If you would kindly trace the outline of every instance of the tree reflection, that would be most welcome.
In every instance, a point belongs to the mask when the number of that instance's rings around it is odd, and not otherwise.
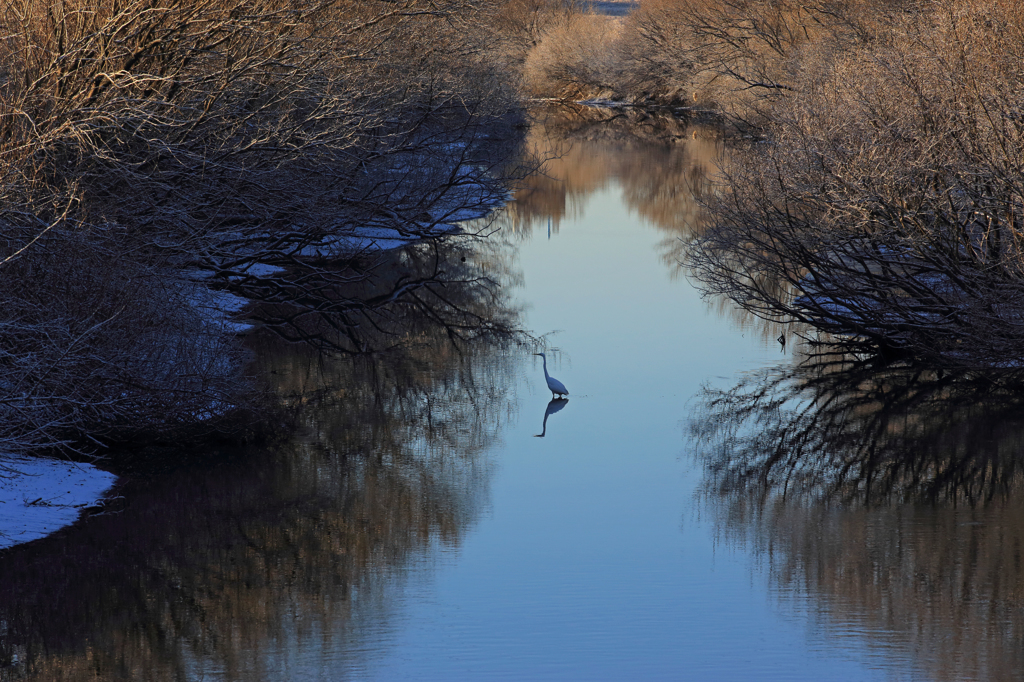
[[[405,326],[366,331],[366,343],[397,339],[386,352],[352,358],[332,357],[307,344],[290,344],[268,331],[251,343],[260,373],[268,376],[295,435],[267,447],[188,452],[155,445],[125,465],[124,508],[88,520],[72,530],[0,554],[0,679],[191,679],[211,675],[233,680],[284,679],[302,668],[317,676],[365,678],[373,656],[364,638],[384,647],[395,585],[407,579],[410,564],[436,546],[456,547],[487,501],[491,466],[485,455],[514,409],[515,338],[493,327],[454,329],[444,311],[429,320],[430,307],[402,310]],[[449,284],[446,299],[491,320],[514,319],[515,311],[467,280],[460,291]],[[463,252],[467,262],[496,273],[501,254],[480,249]]]
[[[683,273],[680,263],[687,245],[701,229],[705,202],[718,191],[718,170],[726,152],[721,128],[665,112],[564,105],[540,110],[524,144],[533,158],[546,159],[540,171],[523,179],[510,202],[493,219],[511,239],[525,239],[538,229],[557,233],[562,221],[579,216],[592,195],[613,186],[619,187],[627,207],[664,235],[657,247],[661,259],[674,277]],[[765,342],[770,342],[789,327],[757,318],[733,304],[726,296],[709,299],[718,314],[733,318],[740,330],[758,335]]]
[[[615,182],[621,185],[626,204],[646,220],[668,234],[663,246],[665,262],[675,268],[680,247],[679,237],[685,237],[699,222],[701,196],[714,189],[713,180],[723,149],[717,129],[669,114],[579,106],[561,106],[542,110],[527,137],[526,146],[535,157],[547,159],[540,172],[526,177],[520,184],[502,219],[514,233],[527,234],[551,221],[556,232],[562,220],[578,215],[588,197]]]
[[[1024,452],[1024,391],[1013,381],[999,381],[989,374],[968,375],[890,366],[843,356],[829,356],[796,365],[765,370],[749,375],[730,390],[704,389],[699,418],[693,421],[693,432],[720,491],[792,496],[809,495],[816,501],[847,504],[902,502],[983,502],[1009,493],[1019,482],[1023,468],[1017,460]]]
[[[1024,393],[1013,376],[950,374],[895,367],[838,355],[751,374],[730,390],[705,389],[689,426],[707,473],[706,494],[720,532],[730,540],[751,546],[766,564],[780,596],[806,594],[814,599],[822,624],[821,637],[857,632],[886,655],[906,655],[932,679],[1018,680],[1024,672],[1024,571],[1020,557],[1024,541]]]
[[[405,345],[441,329],[448,341],[459,342],[485,335],[513,335],[517,329],[518,311],[511,307],[505,284],[515,279],[508,269],[512,259],[502,242],[490,243],[471,234],[443,240],[429,240],[374,254],[368,266],[372,274],[346,277],[347,264],[339,265],[329,286],[307,280],[300,271],[266,287],[265,293],[252,297],[262,301],[247,316],[287,342],[301,342],[326,351],[357,354],[377,352]],[[486,232],[488,220],[474,222],[475,229]]]

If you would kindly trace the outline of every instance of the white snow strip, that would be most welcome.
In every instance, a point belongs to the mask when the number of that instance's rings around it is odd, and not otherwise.
[[[225,331],[239,333],[251,329],[253,325],[243,322],[232,321],[231,318],[243,309],[250,302],[245,298],[225,291],[209,289],[204,284],[197,284],[193,289],[188,299],[189,303],[195,310],[199,311],[210,324],[219,324]]]
[[[245,269],[246,274],[256,277],[266,277],[281,273],[286,270],[282,267],[263,263],[254,263]]]
[[[0,454],[0,549],[42,538],[76,521],[84,508],[96,504],[114,483],[116,477],[91,465],[51,459],[16,457]]]

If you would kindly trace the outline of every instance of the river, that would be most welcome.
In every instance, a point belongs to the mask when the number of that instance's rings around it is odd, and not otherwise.
[[[433,341],[394,364],[319,362],[295,348],[271,350],[267,364],[300,412],[302,427],[292,439],[261,447],[189,450],[151,448],[145,466],[122,472],[117,505],[51,537],[0,552],[0,679],[125,680],[1012,680],[1024,674],[1020,502],[1015,464],[1024,424],[940,376],[921,390],[921,377],[824,372],[829,396],[859,396],[873,380],[887,396],[915,381],[905,405],[863,400],[834,415],[805,394],[813,381],[793,370],[800,344],[779,345],[779,330],[744,318],[721,301],[705,301],[676,263],[699,209],[693,193],[707,192],[722,145],[715,130],[659,118],[597,111],[588,120],[538,122],[531,139],[538,149],[558,152],[492,223],[501,230],[467,256],[505,286],[505,304],[541,340],[534,345],[494,344],[458,354]],[[888,410],[870,450],[898,431],[905,465],[878,466],[875,484],[849,474],[866,468],[843,449],[881,409]],[[568,402],[552,402],[536,350],[548,352],[548,370],[569,388]],[[805,436],[778,457],[778,442],[803,424]],[[808,416],[841,426],[836,439],[817,421],[801,422]],[[946,411],[920,414],[923,395]],[[790,403],[764,402],[791,389]]]

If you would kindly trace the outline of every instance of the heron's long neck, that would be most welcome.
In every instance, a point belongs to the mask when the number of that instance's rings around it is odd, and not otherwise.
[[[546,378],[550,378],[548,372],[546,368],[546,356],[542,356],[543,366],[544,373]]]

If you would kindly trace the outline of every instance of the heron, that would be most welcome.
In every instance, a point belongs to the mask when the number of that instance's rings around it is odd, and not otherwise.
[[[558,395],[567,396],[569,393],[562,383],[549,375],[546,366],[546,355],[543,353],[533,353],[542,357],[544,373],[546,378],[547,386],[552,393],[554,399]]]

